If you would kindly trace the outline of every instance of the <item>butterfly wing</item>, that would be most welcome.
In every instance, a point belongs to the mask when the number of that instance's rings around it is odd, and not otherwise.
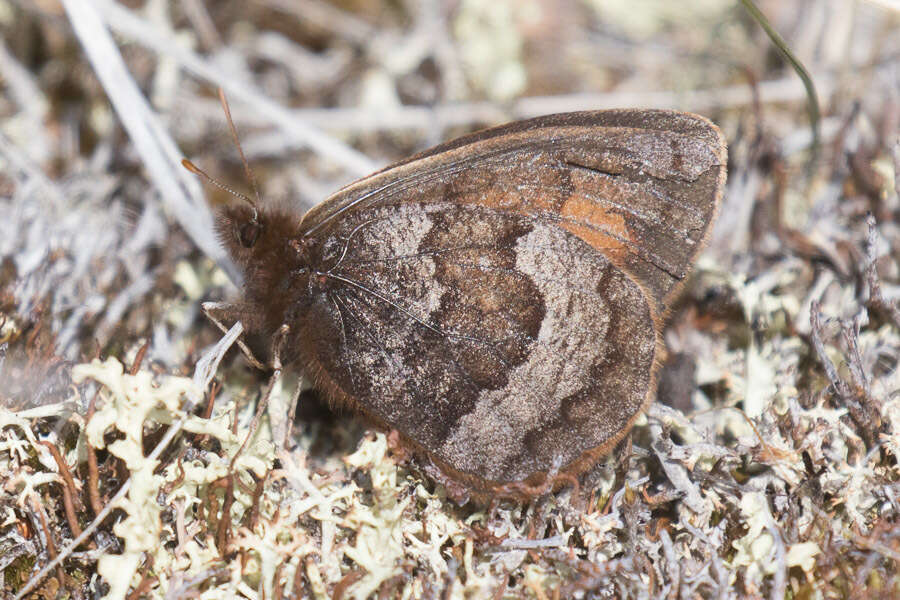
[[[398,430],[446,469],[475,483],[521,481],[556,468],[577,470],[611,447],[627,430],[653,392],[661,310],[685,274],[707,233],[722,190],[725,152],[717,129],[702,118],[670,112],[611,111],[552,116],[494,129],[454,141],[344,188],[305,217],[301,228],[322,246],[322,289],[301,327],[307,366],[337,399],[349,401],[381,423]]]
[[[312,235],[349,210],[407,201],[434,202],[445,200],[491,205],[560,225],[581,237],[639,280],[651,296],[660,315],[672,299],[706,240],[724,189],[727,155],[724,135],[712,122],[698,115],[668,110],[610,110],[566,113],[521,121],[467,135],[426,151],[347,186],[308,212],[302,226]],[[430,194],[418,194],[425,187]]]

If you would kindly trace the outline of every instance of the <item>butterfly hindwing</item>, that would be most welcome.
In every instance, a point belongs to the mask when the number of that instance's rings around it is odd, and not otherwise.
[[[331,335],[306,337],[324,341],[307,352],[319,360],[317,367],[377,420],[413,439],[451,469],[489,481],[521,481],[532,474],[567,465],[593,449],[616,440],[643,405],[651,386],[657,341],[649,302],[638,284],[577,236],[553,224],[476,205],[406,203],[361,211],[362,229],[345,216],[339,228],[354,232],[344,259],[331,270],[327,292],[309,316],[311,329],[331,322]]]

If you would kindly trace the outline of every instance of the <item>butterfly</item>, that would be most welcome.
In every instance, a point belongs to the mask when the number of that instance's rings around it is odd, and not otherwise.
[[[577,476],[615,448],[654,397],[666,313],[709,235],[725,186],[727,151],[723,133],[707,119],[689,113],[661,110],[607,110],[557,114],[515,122],[467,135],[408,158],[345,187],[303,215],[289,203],[231,202],[217,209],[216,222],[221,241],[244,276],[242,301],[222,307],[222,313],[243,322],[252,352],[265,357],[280,331],[284,336],[278,360],[298,364],[314,386],[335,405],[359,413],[379,428],[397,431],[403,444],[463,491],[461,497],[487,498],[511,487],[529,490],[552,478]]]

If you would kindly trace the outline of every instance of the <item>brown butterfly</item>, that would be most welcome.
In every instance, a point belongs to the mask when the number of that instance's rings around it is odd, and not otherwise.
[[[577,476],[614,447],[654,396],[663,324],[667,309],[707,238],[723,192],[727,153],[722,132],[702,116],[663,110],[609,110],[550,115],[477,132],[430,149],[347,186],[302,216],[291,206],[264,205],[248,200],[218,208],[217,225],[223,243],[244,276],[243,301],[225,307],[221,314],[242,320],[253,353],[265,356],[282,326],[289,328],[279,358],[285,364],[295,362],[333,404],[359,412],[379,427],[397,431],[407,447],[437,467],[468,494],[484,499],[512,485],[534,486],[553,476]]]

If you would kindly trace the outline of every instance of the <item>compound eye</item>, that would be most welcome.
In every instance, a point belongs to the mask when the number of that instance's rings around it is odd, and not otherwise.
[[[246,248],[250,248],[254,246],[260,235],[261,226],[255,222],[251,222],[242,225],[238,228],[237,233],[238,240],[241,245]]]

